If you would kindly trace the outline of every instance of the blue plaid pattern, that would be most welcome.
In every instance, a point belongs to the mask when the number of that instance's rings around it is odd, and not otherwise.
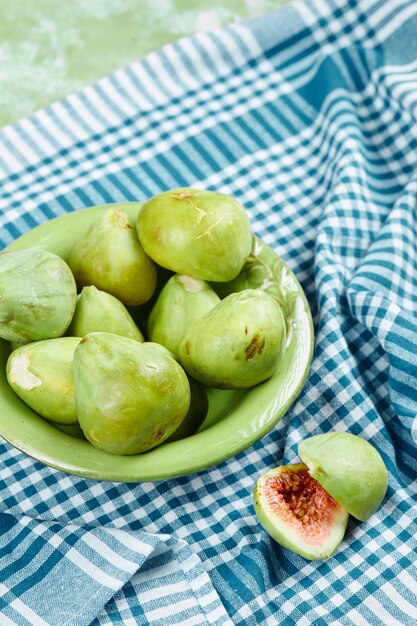
[[[170,187],[187,186],[216,189],[237,197],[248,210],[253,230],[281,255],[300,279],[314,314],[317,342],[310,376],[296,403],[276,428],[248,450],[212,469],[174,480],[139,484],[104,483],[66,475],[26,457],[3,441],[0,447],[0,624],[21,625],[228,625],[343,626],[416,624],[417,477],[417,5],[410,0],[305,0],[247,23],[181,40],[0,132],[0,240],[3,247],[26,231],[55,216],[96,204],[144,199]],[[338,554],[325,562],[309,562],[277,546],[258,525],[252,505],[252,489],[259,474],[269,468],[294,461],[301,438],[333,429],[349,431],[370,440],[379,449],[389,470],[389,489],[382,507],[366,524],[352,520]]]

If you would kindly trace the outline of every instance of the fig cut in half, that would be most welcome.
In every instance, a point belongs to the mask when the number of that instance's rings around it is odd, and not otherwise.
[[[343,539],[348,521],[348,513],[309,473],[308,467],[302,463],[274,468],[266,472],[259,477],[254,490],[254,507],[260,523],[267,533],[282,546],[307,559],[313,560],[326,559],[334,553]]]

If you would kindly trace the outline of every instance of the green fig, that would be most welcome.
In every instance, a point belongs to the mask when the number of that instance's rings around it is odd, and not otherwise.
[[[150,314],[148,321],[148,338],[152,341],[162,344],[178,356],[180,344],[185,333],[191,323],[219,303],[220,299],[207,282],[184,275],[174,275],[166,284],[162,290]]]
[[[96,447],[114,454],[129,455],[145,452],[165,441],[175,430],[186,416],[190,403],[190,389],[187,377],[180,365],[165,352],[150,345],[108,333],[98,332],[86,335],[77,346],[74,357],[74,375],[77,412],[80,425],[87,439]]]
[[[205,387],[190,377],[188,377],[190,388],[190,392],[191,396],[190,401],[190,406],[185,418],[174,432],[167,440],[167,442],[175,441],[189,437],[195,433],[203,423],[208,413],[209,405],[207,392]]]
[[[307,559],[326,559],[334,553],[343,539],[348,521],[348,512],[333,499],[309,473],[306,465],[301,463],[274,468],[266,472],[259,477],[254,489],[254,505],[256,514],[261,525],[272,538],[284,547]]]
[[[127,213],[121,209],[113,208],[105,211],[98,219],[93,222],[84,237],[76,244],[71,253],[68,263],[75,277],[78,287],[93,285],[99,289],[108,292],[120,300],[124,305],[139,305],[149,300],[152,296],[156,287],[157,277],[157,272],[155,264],[144,251],[130,222]]]
[[[378,451],[365,439],[347,432],[332,432],[309,437],[301,442],[298,449],[299,456],[308,467],[310,473],[335,500],[353,516],[359,520],[366,521],[379,507],[387,491],[388,477],[386,467]]]
[[[77,417],[75,404],[73,370],[73,358],[76,347],[80,341],[80,338],[70,337],[62,337],[27,344],[13,351],[8,358],[6,371],[9,384],[17,395],[31,408],[41,416],[53,422],[64,424],[77,424]]]
[[[204,191],[188,188],[179,188],[162,193],[145,202],[140,209],[137,220],[137,232],[142,245],[147,254],[159,265],[180,274],[188,275],[201,280],[222,282],[232,280],[240,271],[251,249],[252,237],[249,219],[242,205],[232,197],[213,191]]]
[[[190,376],[210,387],[229,389],[249,388],[269,378],[277,368],[285,345],[285,319],[277,301],[260,289],[254,290],[248,289],[228,296],[208,312],[192,323],[185,334],[180,346],[179,354],[181,363]]]
[[[74,278],[67,264],[58,256],[46,250],[38,248],[27,248],[0,253],[0,337],[9,341],[22,344],[40,340],[59,337],[64,334],[72,318],[76,303],[76,287]]]
[[[91,285],[82,289],[81,293],[78,297],[75,312],[71,323],[66,334],[73,336],[82,337],[92,332],[97,332],[101,331],[123,336],[143,342],[144,338],[138,327],[136,325],[125,306],[116,298],[106,292],[102,291]]]

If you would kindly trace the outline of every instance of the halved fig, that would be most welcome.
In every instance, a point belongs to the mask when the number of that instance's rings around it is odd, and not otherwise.
[[[334,553],[344,537],[348,519],[348,512],[334,500],[309,473],[307,466],[302,463],[274,468],[266,472],[259,477],[254,490],[254,506],[259,521],[268,534],[281,545],[310,560],[326,559]]]

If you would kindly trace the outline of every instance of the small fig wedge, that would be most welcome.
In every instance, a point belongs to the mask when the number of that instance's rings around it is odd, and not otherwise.
[[[106,332],[127,337],[142,342],[144,341],[144,337],[136,325],[126,307],[115,297],[91,285],[83,288],[80,295],[78,297],[75,312],[72,321],[68,329],[67,334],[71,336],[82,337],[92,332]]]
[[[142,453],[162,443],[172,434],[186,416],[190,403],[190,389],[187,377],[183,369],[164,349],[157,349],[151,345],[108,333],[99,332],[86,335],[77,346],[74,357],[74,374],[76,405],[79,422],[86,438],[96,447],[114,454],[128,455]]]
[[[244,209],[236,199],[221,193],[187,188],[179,188],[162,193],[152,198],[143,204],[138,214],[137,225],[138,236],[145,251],[157,264],[180,274],[185,274],[202,280],[222,282],[232,280],[240,271],[251,249],[252,239],[249,219]]]
[[[148,339],[163,345],[178,356],[180,344],[186,331],[191,323],[210,310],[221,300],[208,283],[185,275],[173,275],[168,281],[161,291],[148,319]]]
[[[343,540],[348,520],[348,513],[326,492],[316,480],[310,476],[306,465],[300,463],[271,469],[259,477],[254,490],[254,508],[260,523],[267,533],[282,546],[307,559],[314,560],[325,559],[331,556]]]
[[[8,382],[14,391],[27,405],[44,418],[60,424],[77,424],[77,416],[75,403],[73,369],[73,356],[80,339],[75,337],[61,337],[27,344],[13,351],[9,357],[6,370]]]
[[[157,279],[157,272],[155,264],[144,251],[139,241],[135,230],[130,223],[127,213],[121,209],[113,208],[104,211],[100,217],[92,223],[88,231],[75,246],[69,258],[68,263],[75,277],[78,287],[92,285],[113,295],[126,305],[139,305],[149,300],[155,291]]]
[[[388,481],[387,469],[378,451],[365,439],[347,432],[331,432],[310,437],[304,440],[299,444],[298,451],[299,456],[308,467],[310,476],[316,479],[329,494],[354,517],[365,522],[379,507],[386,493]]]
[[[76,303],[76,287],[74,278],[68,266],[59,256],[40,248],[27,248],[0,253],[0,337],[9,341],[23,344],[34,341],[59,337],[65,333],[72,318]]]

